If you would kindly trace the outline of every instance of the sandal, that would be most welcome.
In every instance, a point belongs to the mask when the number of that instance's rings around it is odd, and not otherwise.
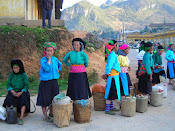
[[[49,117],[47,118],[42,119],[47,122],[51,122],[50,123],[54,121]]]
[[[19,119],[18,121],[18,125],[23,125],[24,123],[22,119]]]
[[[116,112],[121,110],[120,109],[114,108],[109,110],[114,111]]]
[[[105,114],[114,115],[116,115],[116,113],[114,113],[114,112],[110,110],[111,111],[105,111]]]

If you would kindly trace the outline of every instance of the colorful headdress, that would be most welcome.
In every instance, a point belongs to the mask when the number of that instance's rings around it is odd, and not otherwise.
[[[74,41],[79,41],[81,45],[81,50],[80,48],[81,51],[85,49],[86,45],[86,42],[84,41],[80,38],[76,38],[72,40],[72,46],[74,43]]]
[[[118,48],[121,50],[124,50],[128,48],[130,46],[126,44],[124,44]]]
[[[144,46],[144,50],[147,51],[154,45],[150,42],[146,42]]]
[[[105,46],[105,61],[107,61],[107,59],[111,51],[115,46],[115,44],[118,42],[114,40],[112,40],[108,42]]]
[[[15,59],[11,61],[11,67],[13,71],[13,66],[19,66],[20,70],[19,73],[16,74],[20,74],[25,73],[24,66],[22,61],[18,59]]]
[[[45,42],[44,45],[44,56],[46,56],[46,49],[50,47],[51,48],[53,48],[56,52],[57,50],[57,48],[55,43],[53,42]]]

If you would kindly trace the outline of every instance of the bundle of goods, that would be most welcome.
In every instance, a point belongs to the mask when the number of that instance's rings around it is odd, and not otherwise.
[[[158,107],[156,106],[161,106],[163,102],[163,92],[153,92],[153,90],[150,94],[150,104],[153,106]]]
[[[6,118],[6,109],[2,106],[0,106],[0,118],[1,120],[5,120]]]
[[[148,96],[146,96],[139,94],[141,95],[136,95],[136,111],[142,113],[146,112],[147,111],[148,103]]]
[[[105,86],[99,84],[95,84],[92,89],[94,104],[94,109],[97,111],[104,111],[106,107],[106,103],[104,98],[105,90]]]
[[[134,116],[136,111],[136,97],[125,97],[127,98],[123,98],[121,101],[121,115],[125,116],[130,117]]]
[[[74,102],[73,106],[74,114],[74,118],[75,122],[80,123],[85,123],[90,121],[91,117],[91,103],[86,100],[78,100]]]
[[[63,93],[62,93],[58,94],[58,95],[54,97],[53,101],[52,105],[53,103],[53,115],[54,125],[55,123],[58,127],[62,128],[60,127],[64,127],[69,126],[70,122],[70,118],[72,110],[72,102],[70,98],[70,97],[67,96]]]

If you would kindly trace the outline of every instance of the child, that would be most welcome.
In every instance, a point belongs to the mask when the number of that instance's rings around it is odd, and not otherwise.
[[[143,58],[144,54],[145,54],[144,47],[145,42],[143,40],[140,44],[139,52],[137,56],[136,57],[138,61],[138,70],[136,72],[136,76],[138,79],[138,74],[140,70]]]
[[[172,43],[170,43],[168,49],[169,49],[166,54],[165,58],[168,62],[167,63],[167,78],[169,78],[169,85],[172,85],[172,79],[175,78],[175,62],[174,51],[173,53],[174,49],[174,44]]]
[[[26,113],[30,112],[30,95],[28,91],[29,87],[28,77],[27,76],[24,70],[24,67],[22,61],[18,59],[16,59],[11,61],[11,67],[13,71],[9,76],[7,86],[8,95],[7,95],[3,105],[7,110],[12,104],[15,107],[17,107],[17,111],[20,113],[21,111],[20,119],[18,120],[18,124],[21,125],[23,125],[24,124],[23,119],[24,113]]]
[[[62,67],[62,63],[55,57],[53,55],[56,50],[56,44],[52,42],[45,42],[44,47],[44,56],[45,57],[41,58],[40,63],[41,67],[40,72],[40,82],[38,95],[37,100],[37,105],[42,107],[42,111],[44,116],[44,120],[47,122],[52,122],[52,118],[51,120],[50,117],[53,117],[53,108],[51,105],[50,109],[49,118],[46,111],[46,107],[47,107],[52,103],[53,97],[59,94],[59,87],[57,81],[58,78],[59,80],[59,71],[61,71]]]
[[[153,44],[151,42],[147,42],[144,46],[145,51],[146,53],[144,55],[140,71],[139,70],[139,75],[138,90],[144,94],[145,95],[150,94],[150,93],[152,90],[152,69],[154,69],[154,62],[152,58],[151,54],[153,50]]]
[[[152,57],[154,61],[155,69],[153,71],[153,79],[152,83],[155,84],[161,83],[160,82],[159,74],[160,75],[161,75],[165,77],[165,72],[162,66],[162,57],[161,56],[164,50],[165,49],[161,46],[158,46],[154,52],[153,56]]]
[[[120,102],[120,88],[119,77],[120,67],[119,62],[118,62],[116,53],[118,49],[117,41],[113,40],[114,41],[109,41],[105,47],[105,51],[107,54],[105,56],[106,61],[107,59],[107,63],[105,69],[105,75],[103,75],[103,79],[107,79],[106,87],[105,92],[105,97],[104,97],[106,100],[106,108],[105,113],[111,115],[115,115],[115,112],[113,111],[118,111],[117,109],[113,107],[113,100],[114,100],[118,99]]]
[[[68,96],[73,100],[89,99],[91,96],[91,94],[88,81],[86,70],[86,66],[87,67],[89,62],[87,54],[83,52],[83,49],[85,49],[85,44],[86,44],[83,40],[79,38],[76,38],[72,40],[73,51],[68,52],[65,56],[63,60],[63,61],[66,65],[70,67],[70,72],[68,81],[68,85],[67,96]],[[67,61],[70,60],[70,62]]]
[[[128,60],[127,54],[129,54],[130,49],[128,45],[126,44],[124,44],[120,47],[119,48],[118,54],[119,54],[118,58],[117,58],[120,65],[121,71],[119,74],[120,80],[120,86],[121,96],[128,96],[130,91],[129,87],[132,86],[132,85],[129,74],[128,72],[130,71],[129,62],[129,58]]]

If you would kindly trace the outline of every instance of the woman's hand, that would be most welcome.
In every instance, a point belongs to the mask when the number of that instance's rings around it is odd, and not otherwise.
[[[11,92],[13,95],[13,96],[17,97],[17,93],[13,90],[11,90]]]
[[[18,92],[16,97],[20,97],[23,93],[24,92]]]
[[[128,71],[131,71],[131,67],[128,67]]]
[[[70,65],[70,70],[72,70],[72,65]]]
[[[104,74],[100,77],[102,77],[102,79],[106,80],[108,76],[107,74]]]
[[[150,76],[150,80],[151,82],[153,78],[152,77],[152,73]]]

